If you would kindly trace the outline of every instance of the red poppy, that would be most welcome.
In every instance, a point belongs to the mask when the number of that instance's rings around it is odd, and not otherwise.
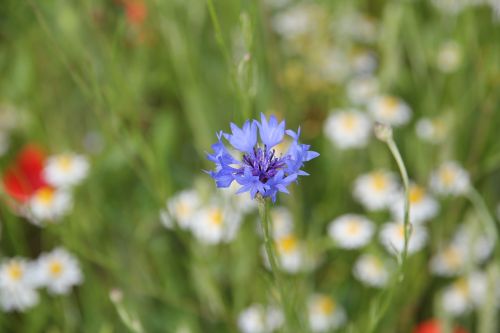
[[[124,3],[127,20],[130,24],[139,26],[143,23],[146,18],[148,13],[147,8],[143,0],[126,0]]]
[[[419,324],[415,329],[413,333],[440,333],[444,332],[441,328],[441,326],[438,320],[432,319]],[[461,328],[455,328],[453,332],[454,333],[468,333],[467,331]]]
[[[39,189],[47,185],[43,178],[43,172],[45,157],[44,153],[37,147],[33,145],[28,145],[19,152],[14,163],[3,173],[3,183],[5,192],[19,202],[23,203],[30,199],[33,194]]]

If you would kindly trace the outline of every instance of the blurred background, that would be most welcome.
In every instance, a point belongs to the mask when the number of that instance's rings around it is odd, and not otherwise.
[[[500,2],[496,0],[405,0],[305,1],[283,0],[228,1],[218,0],[111,0],[61,1],[3,0],[0,9],[0,165],[4,177],[0,213],[0,332],[246,332],[499,332],[500,274],[497,238],[500,209]],[[214,181],[204,171],[215,167],[206,158],[219,130],[228,132],[230,121],[240,126],[248,119],[260,119],[260,112],[286,120],[287,129],[301,128],[301,140],[321,155],[304,166],[310,176],[303,177],[273,204],[273,232],[290,314],[286,315],[266,264],[256,205],[246,194],[235,195],[235,188],[217,190]],[[82,158],[81,184],[66,191],[72,202],[60,213],[34,218],[37,197],[47,210],[52,204],[30,193],[28,200],[13,196],[12,169],[24,190],[24,173],[35,171],[47,178],[50,160],[68,154]],[[411,182],[410,199],[412,230],[407,261],[401,266],[402,183],[398,168],[386,144],[372,135],[374,120],[391,125]],[[51,293],[50,280],[40,278],[44,257],[56,248],[67,250],[79,278],[67,279],[68,290]],[[27,147],[38,147],[28,155],[29,168],[19,158]],[[52,277],[62,279],[64,269]]]

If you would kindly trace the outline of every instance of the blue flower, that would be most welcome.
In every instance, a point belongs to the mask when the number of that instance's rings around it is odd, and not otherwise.
[[[241,186],[238,193],[249,192],[253,199],[258,194],[263,197],[270,197],[274,203],[278,192],[288,193],[287,187],[293,182],[297,181],[298,176],[309,175],[301,169],[306,162],[320,155],[316,152],[309,150],[311,146],[299,143],[300,129],[296,132],[291,130],[285,130],[285,122],[278,123],[276,117],[272,116],[268,119],[261,113],[261,121],[254,120],[245,122],[242,128],[232,123],[230,124],[231,134],[221,132],[217,133],[218,142],[212,145],[213,154],[207,154],[207,158],[215,164],[215,169],[208,172],[216,182],[217,187],[228,187],[235,181]],[[287,135],[291,141],[287,153],[278,155],[273,147],[284,141]],[[222,140],[224,138],[237,151],[241,152],[241,158],[237,158],[231,154]],[[257,137],[257,128],[259,132],[260,144]]]

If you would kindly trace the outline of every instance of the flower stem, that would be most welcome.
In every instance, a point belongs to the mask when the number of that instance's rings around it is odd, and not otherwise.
[[[500,232],[500,228],[491,214],[483,198],[476,188],[471,186],[467,193],[467,197],[474,207],[474,208],[481,217],[484,222],[484,226],[488,234],[495,238],[495,240],[499,238]]]
[[[293,316],[293,311],[290,306],[291,305],[287,300],[287,293],[284,287],[283,279],[276,256],[274,245],[274,240],[270,232],[271,219],[270,216],[270,203],[268,199],[261,198],[259,201],[259,211],[260,217],[264,238],[264,243],[265,249],[271,269],[274,285],[278,289],[281,306],[285,314],[285,324],[286,332],[291,332],[289,328],[291,324]]]
[[[405,267],[408,251],[408,246],[411,229],[411,226],[409,218],[410,209],[409,192],[409,180],[408,173],[398,148],[395,142],[391,136],[387,141],[388,147],[396,162],[397,163],[402,180],[404,189],[404,221],[403,219],[404,227],[404,245],[403,252],[400,258],[401,274],[404,274],[404,265]],[[400,276],[403,278],[403,275]]]

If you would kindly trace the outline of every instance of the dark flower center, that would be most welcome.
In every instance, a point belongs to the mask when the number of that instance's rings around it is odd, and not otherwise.
[[[281,168],[282,169],[285,165],[285,158],[280,156],[280,157],[275,156],[275,149],[269,150],[264,145],[264,149],[258,147],[254,147],[253,153],[248,153],[243,156],[243,162],[246,166],[250,167],[253,176],[258,176],[260,181],[263,183],[265,183],[271,178],[275,176]]]

